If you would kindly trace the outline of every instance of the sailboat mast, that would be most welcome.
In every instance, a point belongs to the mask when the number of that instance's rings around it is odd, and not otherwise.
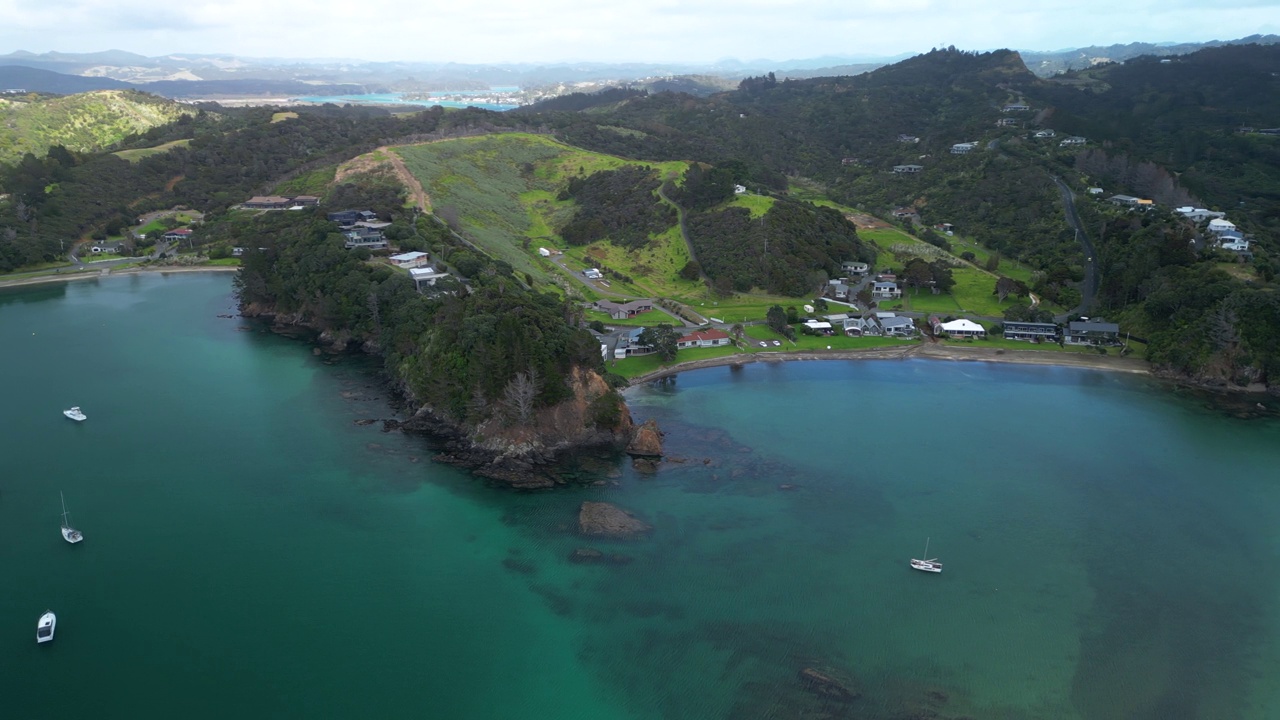
[[[928,549],[929,543],[931,539],[930,537],[927,537],[926,544],[926,546],[922,560],[923,559],[928,560]]]

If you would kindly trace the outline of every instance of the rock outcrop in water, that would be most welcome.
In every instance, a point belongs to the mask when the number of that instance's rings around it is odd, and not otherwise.
[[[638,519],[630,512],[609,503],[601,502],[582,502],[579,514],[579,532],[588,536],[621,539],[635,538],[647,534],[653,527]]]
[[[629,443],[626,449],[626,453],[634,457],[657,458],[663,456],[662,435],[655,420],[651,419],[634,429]]]

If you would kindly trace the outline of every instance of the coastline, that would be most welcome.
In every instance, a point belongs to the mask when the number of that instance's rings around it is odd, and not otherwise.
[[[239,266],[148,266],[146,267],[131,267],[119,270],[112,270],[107,267],[108,272],[96,271],[71,272],[63,274],[42,275],[28,278],[0,278],[0,288],[14,287],[83,280],[143,273],[180,273],[203,272],[238,272]]]
[[[749,363],[830,360],[862,360],[919,358],[963,362],[986,362],[1074,367],[1154,376],[1149,363],[1139,358],[1076,354],[1048,351],[958,347],[930,343],[902,347],[855,350],[782,352],[766,352],[726,356],[682,363],[632,378],[629,384],[633,386],[676,375],[682,372],[713,367],[740,365]]]

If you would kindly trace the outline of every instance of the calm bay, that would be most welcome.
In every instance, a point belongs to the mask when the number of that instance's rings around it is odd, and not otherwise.
[[[1237,419],[1191,395],[1143,378],[1064,368],[915,361],[839,361],[756,365],[691,372],[628,392],[634,417],[660,421],[671,458],[656,474],[639,474],[624,460],[586,464],[583,479],[606,481],[539,493],[512,493],[432,462],[428,441],[354,421],[395,417],[394,406],[368,358],[316,356],[308,345],[236,316],[228,275],[140,275],[0,291],[4,378],[0,542],[0,715],[7,718],[103,717],[510,718],[788,718],[822,710],[835,717],[1114,718],[1271,718],[1280,712],[1280,591],[1267,573],[1280,553],[1280,422],[1273,418]],[[584,499],[615,502],[655,525],[651,537],[628,543],[591,542],[574,535],[577,508]],[[798,672],[824,667],[862,695],[848,704],[824,700],[803,687]],[[61,490],[85,542],[71,546],[58,535]],[[47,607],[59,614],[56,642],[36,645],[35,621]],[[568,556],[582,546],[626,557],[617,564],[573,564]],[[926,540],[946,569],[940,576],[910,571]],[[81,405],[90,419],[74,424],[59,411]]]

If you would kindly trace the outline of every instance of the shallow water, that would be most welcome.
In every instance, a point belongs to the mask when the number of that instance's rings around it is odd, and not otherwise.
[[[354,423],[396,414],[367,360],[313,355],[310,347],[236,318],[226,275],[137,276],[0,293],[0,366],[11,381],[0,411],[5,465],[0,491],[0,705],[2,717],[327,717],[788,718],[822,710],[836,717],[887,718],[934,711],[944,718],[1271,718],[1278,713],[1277,583],[1262,571],[1276,560],[1280,423],[1232,418],[1192,397],[1142,379],[1073,369],[904,361],[770,364],[692,372],[628,393],[636,419],[658,418],[672,457],[655,475],[637,473],[623,459],[586,465],[605,484],[526,494],[495,488],[431,461],[426,441]],[[614,501],[655,525],[650,537],[632,542],[584,541],[572,532],[580,502]],[[862,695],[850,703],[825,701],[801,687],[798,671],[828,667]],[[87,539],[72,547],[58,535],[59,489]],[[37,647],[33,625],[47,607],[60,615],[56,642]],[[616,563],[577,565],[567,558],[579,546],[625,556]],[[940,576],[910,571],[926,540],[946,569]],[[72,424],[59,410],[81,404],[90,420]]]

